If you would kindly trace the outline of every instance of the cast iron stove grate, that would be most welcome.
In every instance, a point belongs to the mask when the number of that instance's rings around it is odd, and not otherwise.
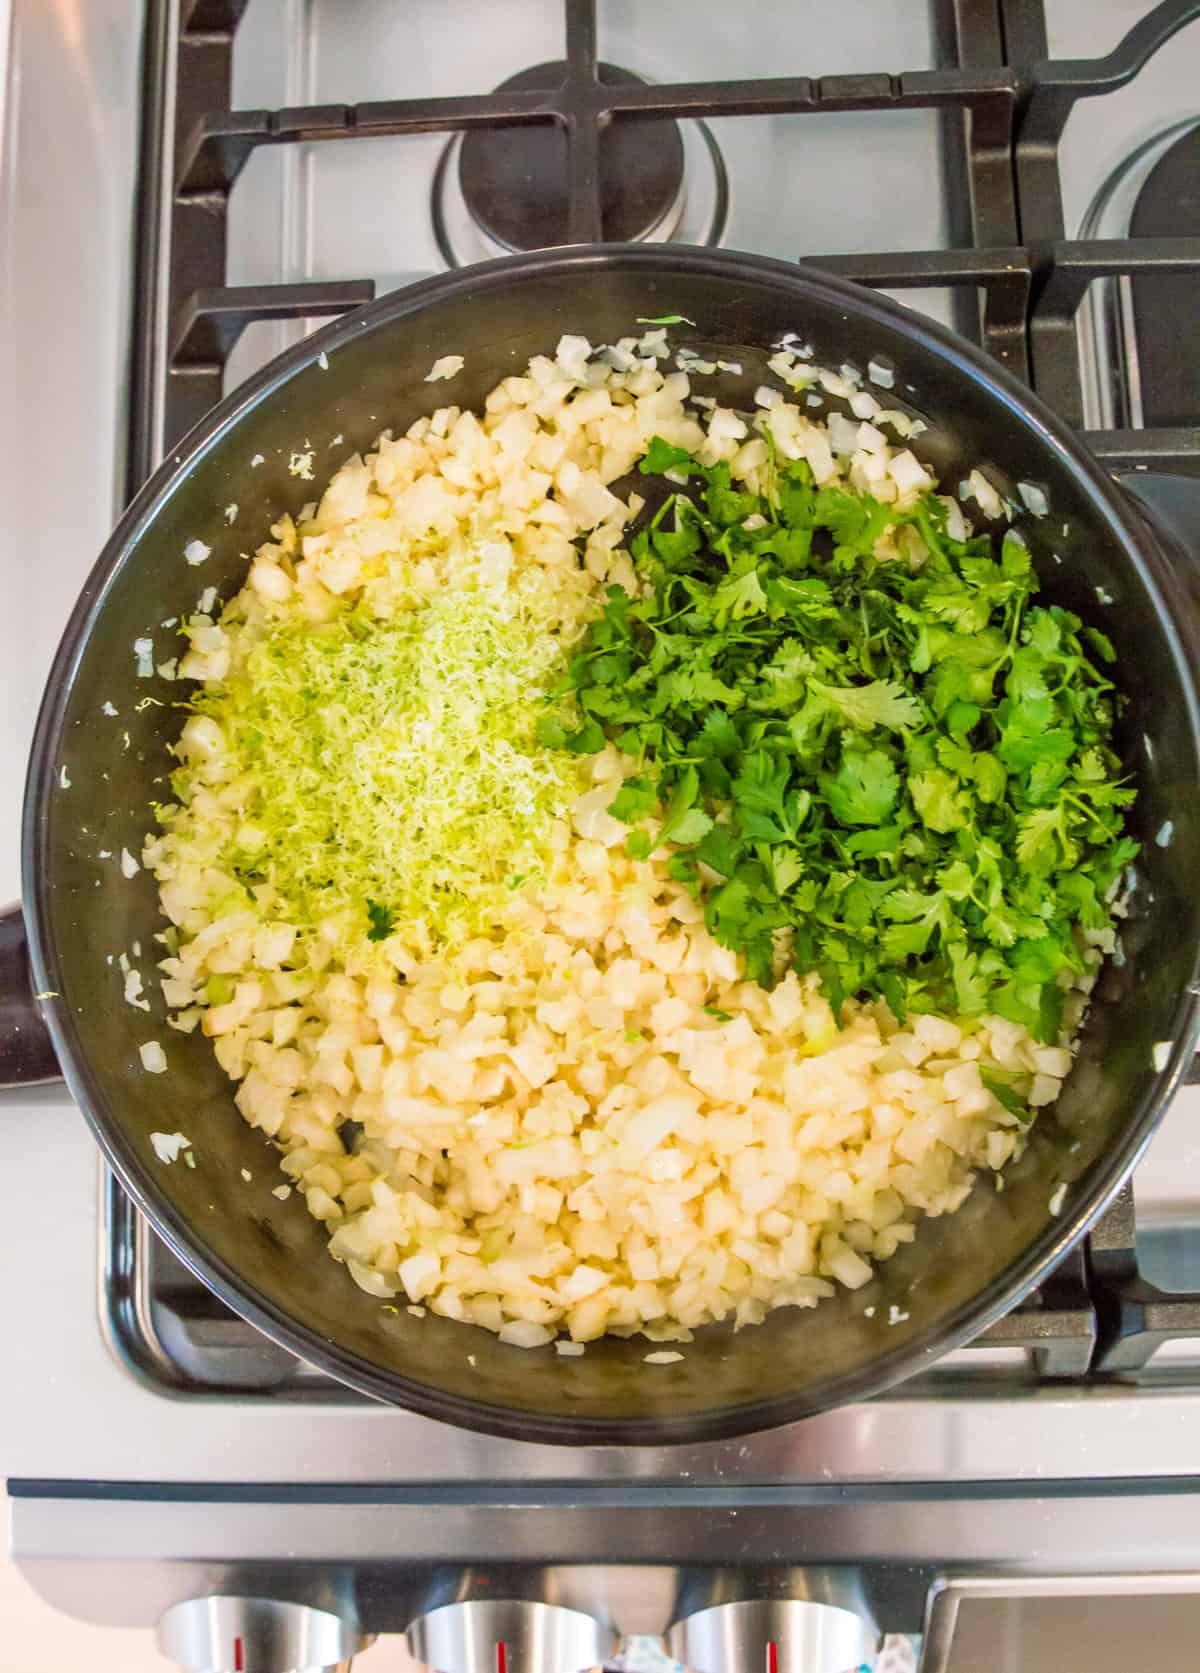
[[[338,315],[373,299],[369,279],[237,287],[226,282],[227,210],[238,175],[258,148],[441,132],[451,134],[552,124],[565,139],[565,241],[597,241],[604,231],[602,134],[614,122],[725,117],[923,109],[938,112],[951,248],[812,257],[813,264],[881,289],[950,289],[956,325],[1032,386],[1071,424],[1084,426],[1076,315],[1094,279],[1200,275],[1200,236],[1149,236],[1086,242],[1065,237],[1057,146],[1075,102],[1123,87],[1200,9],[1200,0],[1162,0],[1103,59],[1050,60],[1042,0],[934,0],[938,67],[907,72],[651,84],[602,72],[597,56],[597,0],[564,0],[565,52],[558,86],[509,83],[492,94],[267,110],[230,109],[233,42],[248,0],[151,0],[148,16],[129,463],[130,492],[221,395],[226,362],[248,324]],[[107,1323],[120,1349],[142,1374],[173,1387],[347,1399],[235,1318],[168,1255],[111,1180],[105,1184]],[[1166,1295],[1140,1274],[1131,1186],[1089,1240],[1037,1292],[981,1338],[979,1345],[1026,1348],[1039,1378],[1074,1377],[1142,1369],[1163,1341],[1200,1334],[1200,1295]],[[1200,473],[1200,432],[1186,425],[1084,432],[1089,446],[1113,467]]]

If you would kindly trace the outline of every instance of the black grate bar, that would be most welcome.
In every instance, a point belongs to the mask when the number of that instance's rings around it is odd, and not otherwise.
[[[1087,1270],[1083,1250],[1078,1247],[1071,1251],[1037,1291],[981,1334],[969,1346],[1018,1346],[1032,1351],[1037,1372],[1042,1378],[1081,1378],[1089,1371],[1095,1349],[1097,1321],[1087,1286]]]
[[[1159,1347],[1170,1340],[1200,1337],[1200,1294],[1165,1292],[1142,1275],[1138,1263],[1134,1186],[1130,1183],[1123,1188],[1115,1203],[1089,1236],[1089,1256],[1098,1323],[1097,1347],[1091,1370],[1100,1373],[1132,1373],[1145,1368]]]
[[[381,137],[430,132],[455,132],[475,128],[560,120],[555,91],[534,91],[374,103],[356,106],[292,107],[280,109],[205,113],[182,145],[177,167],[177,192],[180,197],[229,191],[252,152],[260,145]]]
[[[177,351],[168,363],[164,404],[163,442],[166,449],[172,446],[222,397],[226,357],[245,328],[256,321],[274,321],[338,315],[373,299],[374,285],[369,281],[238,287],[201,287],[184,294],[180,301],[173,338]]]
[[[567,74],[564,89],[571,112],[566,123],[568,146],[568,243],[602,241],[603,229],[600,193],[600,141],[601,121],[598,108],[597,45],[595,0],[566,0],[566,52]]]
[[[370,280],[208,288],[195,291],[183,299],[171,347],[171,360],[174,371],[220,371],[246,326],[257,321],[291,320],[339,315],[374,299],[374,284]]]
[[[952,246],[1013,244],[1018,239],[1009,155],[997,172],[993,147],[986,133],[976,134],[975,113],[965,107],[947,106],[939,111],[940,137],[948,241]],[[996,0],[934,0],[937,68],[955,66],[965,70],[999,70],[1003,62],[1003,44]],[[977,339],[980,321],[961,296],[955,300],[955,325]]]
[[[1019,246],[981,250],[965,249],[867,252],[804,258],[809,263],[876,287],[927,288],[964,283],[983,285],[993,282],[1024,282],[1027,289],[1031,276],[1027,252]]]
[[[229,188],[252,149],[262,144],[386,137],[553,120],[568,129],[627,115],[691,118],[908,109],[969,108],[979,121],[990,111],[997,138],[1009,132],[1017,85],[1011,72],[914,71],[901,75],[772,78],[761,80],[618,86],[569,79],[557,89],[321,107],[207,113],[194,127],[178,161],[177,191],[182,195]]]
[[[247,8],[249,0],[181,0],[179,23],[180,33],[189,37],[206,36],[232,38]]]
[[[1026,343],[1026,322],[1033,275],[1026,250],[1016,246],[974,250],[944,250],[878,254],[873,253],[812,258],[811,264],[875,288],[894,289],[970,286],[983,288],[985,295],[982,319],[984,345],[1016,375],[1029,381],[1029,366]]]
[[[968,106],[944,106],[938,111],[948,239],[949,246],[1006,247],[1017,243],[1018,227],[1012,161],[1013,102],[987,99]],[[995,72],[1004,66],[1004,46],[998,0],[934,0],[938,66],[953,65],[964,71]],[[952,317],[955,328],[974,341],[1002,351],[1005,345],[989,330],[977,297],[960,287],[952,292]],[[1015,371],[1027,371],[1028,353],[1022,344],[1019,355],[1002,354]]]
[[[1200,237],[1125,240],[1053,241],[1031,248],[1035,261],[1035,282],[1029,322],[1029,343],[1034,386],[1061,416],[1077,427],[1084,421],[1075,315],[1091,281],[1123,274],[1200,272]]]
[[[1098,278],[1127,274],[1155,274],[1200,273],[1200,236],[1057,242],[1048,248],[1042,268],[1045,279],[1034,287],[1034,312],[1073,316],[1091,282]]]
[[[1014,65],[1038,63],[1050,57],[1044,11],[1042,0],[999,0],[1001,26],[1003,37],[1003,62]]]
[[[1058,168],[1058,146],[1070,112],[1078,99],[1112,92],[1127,84],[1180,29],[1200,16],[1200,0],[1164,0],[1138,21],[1106,57],[1088,60],[1044,60],[1022,75],[1016,139],[1016,167],[1022,214],[1020,233],[1025,241],[1060,238],[1064,231],[1061,186]],[[1015,20],[1030,9],[1019,0],[1006,0],[1006,8],[1015,18],[1009,31],[1020,42],[1032,39],[1028,26]]]
[[[1084,431],[1081,438],[1090,451],[1112,470],[1159,470],[1181,474],[1200,476],[1200,429],[1150,428],[1112,431]]]
[[[1200,16],[1200,0],[1161,0],[1158,5],[1136,22],[1109,55],[1100,58],[1077,60],[1048,60],[1033,67],[1031,91],[1025,107],[1019,135],[1034,142],[1057,142],[1075,100],[1113,92],[1130,82],[1178,31]]]

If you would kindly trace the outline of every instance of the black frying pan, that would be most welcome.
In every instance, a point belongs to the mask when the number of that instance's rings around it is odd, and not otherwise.
[[[458,1424],[540,1442],[690,1442],[773,1425],[885,1389],[985,1327],[1039,1280],[1107,1203],[1139,1156],[1191,1057],[1197,1028],[1200,838],[1194,818],[1198,780],[1197,610],[1168,559],[1168,544],[1063,426],[1012,378],[964,342],[864,290],[813,271],[737,254],[673,248],[607,246],[541,253],[456,272],[390,296],[307,339],[217,406],[135,499],[93,570],[67,627],[46,693],[32,754],[24,821],[25,926],[44,1030],[20,989],[27,970],[16,918],[0,941],[2,1057],[9,1080],[53,1071],[54,1057],[120,1180],[166,1242],[234,1309],[306,1360],[370,1394]],[[273,1199],[274,1161],[265,1140],[242,1121],[207,1040],[169,1032],[156,994],[151,1017],[129,1007],[106,954],[150,941],[160,924],[154,882],[143,872],[126,884],[97,850],[138,852],[180,715],[169,707],[134,707],[146,694],[177,699],[178,687],[135,679],[134,640],[151,631],[163,657],[169,635],[158,624],[193,608],[200,584],[235,591],[246,573],[240,552],[262,539],[273,517],[298,508],[341,457],[444,402],[479,403],[496,382],[571,331],[600,344],[637,330],[636,317],[678,313],[698,322],[673,334],[743,366],[719,382],[722,402],[748,407],[779,335],[799,331],[825,366],[884,357],[896,365],[896,393],[930,423],[916,447],[949,486],[984,461],[1002,483],[1035,482],[1046,492],[1051,514],[1024,524],[1047,595],[1112,636],[1131,701],[1123,720],[1122,754],[1140,786],[1134,826],[1145,845],[1123,966],[1106,969],[1072,1075],[1000,1194],[982,1179],[959,1214],[930,1222],[867,1286],[808,1311],[778,1310],[758,1329],[705,1328],[673,1366],[645,1366],[645,1341],[603,1340],[578,1359],[508,1347],[480,1328],[381,1310],[325,1252],[325,1238],[298,1198]],[[181,1128],[193,1139],[197,1168],[158,1163],[147,1135]],[[143,1073],[137,1047],[155,1035],[168,1043],[169,1075]],[[433,359],[463,353],[467,366],[451,386],[423,383]],[[288,474],[291,450],[312,444],[318,463],[314,486]],[[182,561],[183,546],[197,537],[213,549],[201,571]],[[1170,1042],[1162,1068],[1152,1066],[1156,1042]],[[222,515],[230,501],[242,508],[233,530]],[[1049,1206],[1062,1182],[1068,1187],[1058,1216]],[[1167,846],[1153,840],[1169,820],[1175,833]]]

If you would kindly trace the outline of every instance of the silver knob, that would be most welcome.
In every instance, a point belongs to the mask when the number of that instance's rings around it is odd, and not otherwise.
[[[594,1617],[566,1607],[531,1601],[482,1599],[454,1603],[432,1610],[412,1623],[407,1634],[411,1656],[440,1673],[578,1673],[601,1664],[616,1647],[616,1635]]]
[[[345,1666],[366,1641],[341,1616],[310,1606],[262,1598],[217,1596],[184,1600],[166,1611],[158,1624],[158,1646],[163,1655],[190,1673],[330,1673]]]
[[[717,1604],[672,1625],[667,1639],[674,1658],[696,1673],[850,1673],[876,1656],[881,1638],[873,1624],[852,1610],[808,1600],[763,1600]]]

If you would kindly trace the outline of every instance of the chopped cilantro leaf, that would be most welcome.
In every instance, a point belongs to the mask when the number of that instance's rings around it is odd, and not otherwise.
[[[918,726],[921,720],[921,707],[916,697],[894,680],[884,681],[876,680],[864,685],[839,688],[827,685],[815,678],[810,678],[807,687],[832,708],[849,724],[863,731],[868,731],[879,725],[893,730]]]
[[[371,899],[367,900],[367,913],[369,922],[368,939],[375,942],[387,939],[393,931],[395,919],[393,911],[385,905]]]
[[[710,933],[745,957],[747,976],[770,985],[788,958],[799,971],[819,973],[831,1004],[856,994],[883,997],[899,1018],[931,1007],[968,1016],[993,1011],[1053,1040],[1061,1024],[1064,974],[1082,969],[1076,929],[1107,926],[1111,888],[1138,849],[1124,834],[1124,810],[1134,798],[1111,744],[1119,697],[1106,671],[1116,654],[1109,640],[1061,606],[1035,604],[1037,583],[1026,548],[1015,538],[951,538],[944,506],[932,493],[904,511],[842,486],[816,487],[808,463],[772,460],[767,494],[753,495],[723,463],[710,467],[656,436],[638,466],[668,491],[628,547],[643,586],[636,598],[615,587],[572,658],[569,677],[583,720],[576,733],[545,716],[538,733],[547,746],[589,753],[610,740],[641,762],[609,807],[631,829],[626,850],[639,859],[670,843],[669,874],[698,894]],[[1030,1112],[1008,1087],[1000,1098],[1024,1121]]]
[[[634,824],[651,815],[657,807],[658,799],[656,788],[647,778],[636,777],[625,780],[607,811],[615,818],[627,824]]]
[[[833,815],[842,825],[880,825],[895,805],[899,787],[899,779],[891,758],[881,750],[873,749],[864,753],[846,751],[836,773],[822,779],[821,786]]]
[[[656,436],[652,440],[638,467],[641,473],[647,475],[660,475],[669,470],[682,471],[688,475],[698,468],[690,455],[682,448],[673,445]]]
[[[933,831],[944,833],[963,828],[967,822],[959,797],[957,780],[949,773],[938,767],[911,776],[908,785],[914,806],[922,821]]]
[[[1033,1112],[1012,1086],[993,1071],[985,1069],[980,1071],[983,1084],[1010,1114],[1014,1115],[1023,1125],[1027,1125],[1033,1120]]]

